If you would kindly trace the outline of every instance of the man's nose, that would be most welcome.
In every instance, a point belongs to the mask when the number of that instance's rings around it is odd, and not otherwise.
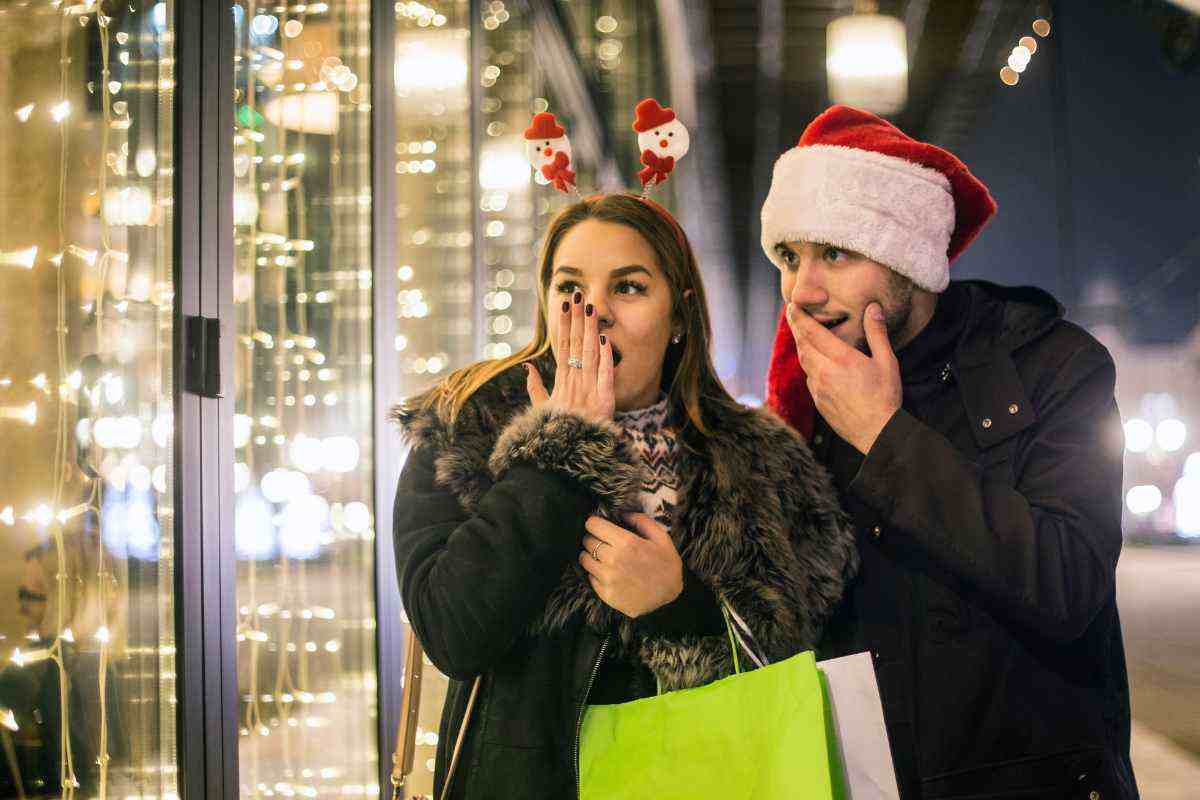
[[[802,259],[796,269],[795,278],[788,300],[802,308],[819,307],[825,304],[828,299],[828,295],[823,285],[819,269],[806,259]]]

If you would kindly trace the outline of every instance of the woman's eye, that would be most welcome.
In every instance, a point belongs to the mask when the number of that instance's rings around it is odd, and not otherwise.
[[[563,281],[555,285],[556,291],[561,294],[569,294],[575,291],[577,284],[573,281]]]
[[[646,286],[642,284],[631,281],[622,281],[618,285],[616,290],[618,294],[639,294],[644,293]]]

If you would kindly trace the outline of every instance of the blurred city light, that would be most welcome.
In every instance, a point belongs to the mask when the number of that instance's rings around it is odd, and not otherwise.
[[[827,69],[829,92],[832,102],[848,104],[879,114],[894,114],[903,108],[907,100],[908,67],[905,25],[901,20],[883,15],[868,13],[842,17],[831,22],[827,29]]]
[[[1155,432],[1151,425],[1143,419],[1134,418],[1129,420],[1124,424],[1125,442],[1126,449],[1135,453],[1142,453],[1149,449],[1154,442]]]
[[[1138,515],[1144,515],[1156,511],[1162,503],[1162,494],[1158,487],[1151,485],[1139,485],[1131,488],[1126,495],[1126,504],[1131,512]]]

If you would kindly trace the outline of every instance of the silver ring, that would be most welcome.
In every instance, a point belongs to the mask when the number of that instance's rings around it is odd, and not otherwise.
[[[573,368],[582,369],[584,365],[581,357],[572,356],[567,359],[568,366]]]
[[[595,561],[599,562],[600,560],[598,556],[598,547],[594,546],[589,552]]]

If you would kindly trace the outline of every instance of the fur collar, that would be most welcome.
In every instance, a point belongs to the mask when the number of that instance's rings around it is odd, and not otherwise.
[[[670,532],[686,565],[748,621],[762,649],[775,660],[815,646],[824,623],[858,564],[853,535],[828,476],[796,433],[769,411],[746,408],[724,398],[705,402],[702,412],[715,435],[707,438],[688,427],[680,435],[684,450],[675,520]],[[569,452],[560,442],[547,448],[547,438],[580,435],[548,432],[545,418],[529,412],[523,367],[517,366],[484,385],[466,404],[452,427],[432,411],[411,413],[395,408],[392,415],[411,444],[436,451],[436,481],[457,496],[464,510],[470,513],[511,459],[547,459],[546,453]],[[600,634],[617,630],[624,651],[638,653],[667,689],[698,685],[729,671],[729,645],[725,637],[685,637],[681,642],[639,638],[632,620],[605,605],[593,592],[581,567],[572,561],[530,634],[558,633],[576,616]],[[573,450],[556,466],[591,484],[599,499],[599,513],[615,520],[619,512],[636,508],[642,468],[614,434],[604,459],[591,463],[599,449]],[[536,363],[550,386],[555,364],[545,357]]]

